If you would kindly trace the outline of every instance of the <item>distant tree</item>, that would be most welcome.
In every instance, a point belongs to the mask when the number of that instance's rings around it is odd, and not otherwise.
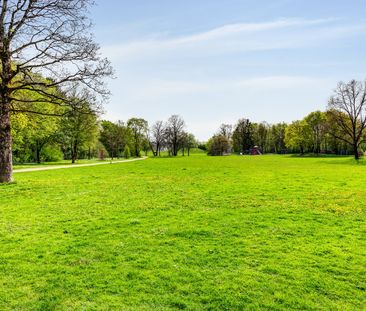
[[[285,132],[287,127],[287,123],[277,123],[279,124],[274,124],[271,126],[270,133],[271,149],[276,153],[281,153],[285,148],[286,150],[285,139]]]
[[[222,156],[226,153],[231,149],[230,143],[227,137],[223,135],[215,135],[208,141],[207,145],[207,149],[208,155],[215,156]]]
[[[149,142],[148,137],[143,137],[141,145],[142,150],[144,151],[144,155],[147,156],[149,151],[151,150],[151,147]]]
[[[185,127],[185,123],[184,121],[180,116],[176,115],[172,115],[168,120],[165,127],[165,137],[168,148],[172,156],[177,156],[180,148],[180,145],[183,132]]]
[[[316,112],[312,112],[307,116],[306,116],[304,120],[308,125],[311,130],[312,144],[312,148],[314,153],[318,154],[320,153],[321,145],[322,142],[326,133],[326,114],[320,111],[314,111]]]
[[[165,136],[166,132],[163,121],[158,121],[153,124],[151,128],[148,136],[149,138],[150,146],[154,156],[160,156],[162,148],[164,147],[165,141]]]
[[[137,158],[141,156],[140,151],[142,147],[142,143],[143,143],[146,136],[146,132],[148,131],[148,122],[145,120],[141,118],[132,118],[127,121],[127,125],[130,130],[131,130],[134,149],[134,154]]]
[[[290,124],[286,129],[285,136],[285,143],[287,147],[292,149],[295,150],[299,150],[303,156],[304,152],[305,153],[306,148],[310,145],[311,141],[311,132],[310,128],[307,123],[303,120],[299,121],[295,121]]]
[[[340,82],[338,85],[328,104],[328,112],[336,123],[342,130],[342,135],[335,133],[330,133],[338,139],[343,141],[351,146],[352,146],[355,159],[359,160],[359,147],[364,140],[363,137],[364,130],[366,126],[366,82],[360,82],[352,79],[349,83]]]
[[[198,145],[197,141],[194,135],[190,133],[189,132],[187,136],[186,143],[187,155],[190,156],[190,151],[192,148],[196,148]]]
[[[263,153],[268,152],[270,149],[270,140],[269,142],[270,134],[270,128],[269,124],[265,122],[262,122],[257,124],[253,124],[253,138],[255,145],[258,145]]]
[[[45,102],[59,106],[61,99],[62,105],[73,105],[65,100],[59,94],[54,92],[55,88],[65,91],[74,83],[80,83],[96,94],[104,96],[108,95],[101,78],[110,75],[112,71],[109,62],[100,58],[98,45],[94,43],[93,37],[90,33],[90,23],[87,13],[92,0],[54,0],[50,1],[22,0],[5,0],[0,2],[0,62],[1,66],[0,75],[0,182],[10,182],[12,178],[12,154],[11,113],[34,113],[49,115],[47,111],[33,110],[32,107]],[[38,100],[31,96],[27,99],[19,99],[19,93],[25,90],[37,94]],[[39,73],[46,75],[48,79],[41,79]],[[19,101],[25,104],[18,107]]]
[[[225,123],[221,124],[218,131],[218,135],[220,135],[224,136],[230,141],[232,138],[232,134],[233,128],[231,124],[223,124]]]
[[[69,111],[63,116],[61,123],[60,131],[60,135],[62,143],[70,148],[71,158],[72,163],[75,163],[78,158],[79,151],[81,147],[89,147],[89,144],[97,142],[98,129],[98,125],[97,116],[93,111],[91,106],[88,102],[84,101],[85,102],[79,103],[77,107],[75,106],[68,108]]]
[[[126,145],[123,152],[124,158],[126,158],[126,159],[130,158],[131,154],[130,153],[130,149],[128,145]]]
[[[203,142],[198,142],[198,147],[197,145],[198,149],[205,151],[207,151],[207,143]]]
[[[110,121],[105,121],[105,120],[101,122],[100,138],[99,139],[107,151],[109,155],[112,159],[117,156],[118,152],[118,137],[119,133],[118,129],[118,125],[117,125]]]
[[[241,118],[243,119],[239,119],[235,127],[233,134],[233,142],[234,150],[237,152],[243,152],[241,153],[247,152],[252,146],[253,148],[253,128],[252,124],[249,119],[247,119]]]

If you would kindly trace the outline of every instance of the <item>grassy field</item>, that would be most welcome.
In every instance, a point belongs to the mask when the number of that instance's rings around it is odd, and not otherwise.
[[[62,170],[16,174],[17,183],[0,186],[0,310],[133,310],[199,309],[223,310],[254,309],[286,310],[290,309],[313,310],[362,310],[366,303],[366,160],[356,164],[352,158],[299,158],[284,156],[238,157],[211,157],[197,155],[189,157],[150,159],[139,162]]]

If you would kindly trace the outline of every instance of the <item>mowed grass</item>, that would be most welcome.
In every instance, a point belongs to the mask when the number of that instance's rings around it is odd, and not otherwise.
[[[366,300],[366,162],[355,163],[352,158],[297,158],[282,156],[238,157],[211,157],[197,155],[189,157],[150,159],[139,162],[51,171],[15,174],[17,183],[0,186],[0,310],[164,310],[171,309],[208,310],[289,310],[363,310]]]

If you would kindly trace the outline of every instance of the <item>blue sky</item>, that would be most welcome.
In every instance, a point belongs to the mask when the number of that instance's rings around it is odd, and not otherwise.
[[[339,80],[366,79],[366,19],[364,15],[366,4],[365,0],[250,0],[97,0],[97,6],[92,9],[92,18],[95,24],[94,30],[97,42],[101,45],[103,55],[111,60],[116,72],[116,79],[108,83],[113,95],[106,107],[105,119],[124,120],[134,116],[142,117],[151,122],[167,119],[171,114],[179,114],[186,120],[188,130],[202,140],[209,138],[217,129],[221,123],[235,123],[238,118],[247,117],[256,123],[265,120],[271,123],[283,121],[289,122],[303,117],[312,110],[325,110],[327,101]]]

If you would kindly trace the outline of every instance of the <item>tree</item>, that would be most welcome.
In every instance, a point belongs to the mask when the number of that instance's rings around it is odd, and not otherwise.
[[[184,121],[180,116],[176,115],[172,115],[168,120],[168,121],[165,127],[165,136],[167,144],[167,145],[172,156],[177,156],[180,148],[180,144],[182,135],[185,127],[185,123]]]
[[[63,116],[60,131],[61,140],[63,144],[70,148],[71,158],[72,163],[75,163],[78,158],[79,150],[81,146],[85,146],[97,140],[98,129],[98,125],[97,116],[92,110],[88,102],[82,102],[77,109],[74,107],[70,107],[68,112]]]
[[[95,94],[99,94],[103,97],[109,95],[101,78],[113,74],[108,60],[100,58],[98,53],[99,47],[94,43],[90,30],[90,23],[87,13],[89,6],[94,2],[90,0],[37,0],[5,0],[0,2],[0,128],[0,182],[10,182],[12,178],[12,156],[11,113],[27,112],[50,115],[46,112],[33,110],[31,105],[46,102],[60,106],[69,106],[73,104],[66,101],[60,94],[67,91],[71,84],[78,83],[88,88]],[[19,99],[19,93],[25,90],[37,94],[40,98]],[[19,108],[16,104],[20,102],[25,104]],[[42,73],[47,79],[40,78]],[[53,92],[56,87],[60,92]]]
[[[127,125],[130,130],[131,130],[134,148],[134,153],[136,157],[140,157],[141,156],[140,151],[143,146],[144,141],[146,138],[145,139],[145,134],[148,130],[148,122],[145,120],[141,118],[132,118],[127,121]]]
[[[130,153],[130,149],[128,145],[126,145],[123,152],[124,158],[126,158],[126,159],[130,158],[131,154]]]
[[[290,124],[286,129],[285,134],[285,143],[288,148],[291,148],[296,150],[300,150],[300,151],[302,155],[304,154],[306,149],[309,145],[311,141],[311,134],[310,129],[307,123],[303,120],[299,121],[295,121]]]
[[[166,131],[164,126],[163,121],[156,121],[151,128],[148,136],[149,136],[150,147],[152,151],[154,156],[160,156],[161,150],[163,148],[165,141],[165,133]]]
[[[270,128],[269,124],[265,122],[262,122],[258,124],[253,124],[253,139],[255,144],[258,145],[263,153],[269,151],[270,147],[269,140]]]
[[[196,148],[198,145],[197,141],[194,135],[190,133],[188,133],[186,139],[185,146],[187,150],[187,155],[190,156],[190,151],[192,148]]]
[[[223,135],[215,135],[208,141],[207,146],[207,150],[209,155],[214,156],[222,156],[226,153],[231,149],[230,143],[227,137]]]
[[[285,132],[287,127],[287,123],[280,123],[276,124],[272,124],[270,131],[271,149],[276,153],[280,153],[286,148],[285,141]]]
[[[231,124],[223,124],[225,123],[221,124],[219,128],[218,135],[220,135],[224,136],[230,141],[232,137],[232,128],[233,128]]]
[[[338,135],[337,133],[330,133],[338,139],[343,141],[351,146],[352,146],[355,159],[359,160],[359,149],[360,145],[363,141],[363,135],[366,124],[366,82],[360,82],[352,79],[349,83],[340,82],[338,85],[328,104],[328,111],[334,121],[342,130],[342,135]]]
[[[253,128],[252,124],[249,119],[241,118],[243,119],[239,119],[235,127],[233,135],[233,144],[235,152],[239,152],[243,153],[249,150],[253,145]]]
[[[110,121],[102,121],[101,124],[100,136],[99,139],[107,151],[109,155],[112,159],[117,156],[118,152],[118,126],[112,122]]]
[[[324,113],[320,111],[314,111],[316,112],[312,112],[307,116],[306,116],[304,120],[308,125],[311,130],[312,134],[312,148],[314,153],[319,154],[321,148],[321,144],[325,135],[326,125],[326,117]]]

